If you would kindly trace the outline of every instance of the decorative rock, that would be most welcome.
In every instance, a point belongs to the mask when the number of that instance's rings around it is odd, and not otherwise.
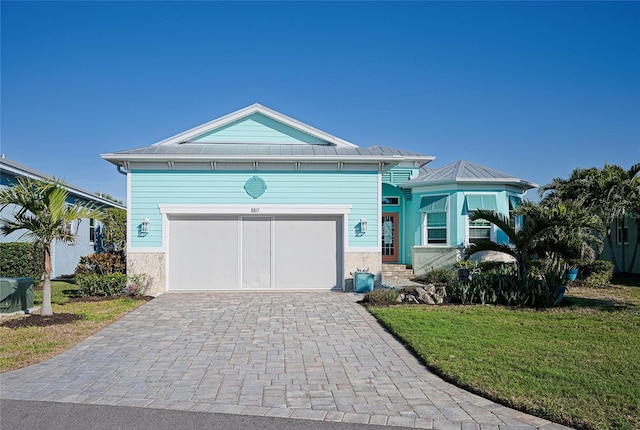
[[[418,295],[418,302],[432,305],[436,303],[432,297],[432,296],[429,291],[424,288],[420,287],[416,287],[416,291]]]
[[[446,288],[442,286],[437,287],[430,283],[429,285],[417,287],[413,290],[409,290],[399,294],[396,300],[401,303],[411,303],[435,305],[444,303],[447,299]]]

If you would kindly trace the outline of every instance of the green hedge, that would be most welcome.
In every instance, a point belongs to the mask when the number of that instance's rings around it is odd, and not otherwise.
[[[79,287],[79,292],[81,296],[106,296],[121,295],[126,291],[127,281],[127,275],[120,273],[113,273],[108,275],[88,274],[75,274],[75,282]]]
[[[0,243],[0,277],[26,277],[33,278],[35,283],[39,284],[44,272],[44,254],[42,245],[28,242],[10,242],[8,243]]]

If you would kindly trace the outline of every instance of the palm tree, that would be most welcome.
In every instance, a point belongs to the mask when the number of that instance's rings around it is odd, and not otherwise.
[[[516,215],[522,215],[522,225],[517,225],[507,216],[497,212],[486,210],[478,210],[471,212],[469,217],[470,221],[483,220],[489,221],[504,232],[509,239],[510,244],[500,244],[489,241],[475,242],[465,249],[465,259],[469,259],[474,254],[483,251],[491,251],[503,253],[511,256],[515,259],[518,269],[518,277],[520,281],[526,280],[528,263],[535,257],[544,253],[566,259],[582,258],[588,255],[593,245],[598,243],[598,238],[592,234],[592,230],[598,231],[600,227],[599,219],[589,214],[579,207],[560,203],[548,205],[537,204],[530,202],[524,202],[516,211]]]
[[[76,235],[69,227],[72,222],[84,218],[102,219],[102,211],[89,204],[76,203],[72,205],[67,204],[68,193],[62,182],[58,180],[34,180],[27,178],[18,178],[17,183],[0,191],[0,211],[9,206],[16,207],[12,218],[1,218],[0,231],[7,234],[22,230],[27,230],[21,237],[29,241],[42,243],[44,250],[44,264],[43,299],[41,315],[46,316],[52,315],[50,273],[51,275],[51,246],[56,239],[72,245],[75,241]]]
[[[624,219],[625,215],[639,207],[640,193],[640,178],[638,174],[640,170],[640,162],[626,171],[621,166],[605,164],[602,170],[594,167],[585,169],[575,169],[568,179],[554,178],[551,183],[543,186],[538,190],[543,202],[556,199],[566,202],[571,201],[583,206],[599,217],[606,228],[602,231],[601,238],[606,240],[616,272],[620,272],[620,267],[613,249],[613,243],[611,226],[616,219],[620,218]],[[622,269],[624,272],[626,260],[624,245],[622,251]],[[636,247],[632,261],[632,266],[636,253]]]

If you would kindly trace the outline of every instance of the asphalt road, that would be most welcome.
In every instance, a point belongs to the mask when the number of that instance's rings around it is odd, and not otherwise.
[[[125,430],[129,429],[142,430],[211,429],[221,430],[228,429],[292,430],[296,429],[313,430],[372,430],[384,428],[379,426],[339,422],[316,421],[241,415],[237,415],[144,408],[37,401],[9,400],[3,398],[0,402],[0,429],[16,429],[23,428],[37,430]],[[393,427],[399,430],[408,429],[404,427]]]

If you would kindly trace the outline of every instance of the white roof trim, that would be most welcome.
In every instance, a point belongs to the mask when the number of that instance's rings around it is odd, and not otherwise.
[[[347,147],[356,148],[356,145],[336,137],[311,126],[266,107],[258,103],[249,106],[177,134],[154,144],[151,146],[162,146],[175,144],[190,140],[215,129],[256,113],[264,115],[274,120],[298,130],[318,138],[329,142],[339,147]]]
[[[57,180],[61,181],[61,185],[71,194],[75,196],[80,197],[88,201],[96,202],[106,206],[114,207],[126,210],[126,206],[87,191],[81,189],[68,183],[62,179],[49,176],[32,170],[28,170],[3,162],[7,159],[3,159],[0,163],[1,170],[10,173],[16,177],[22,177],[29,178],[33,180],[45,180],[52,181]]]
[[[428,187],[441,184],[491,184],[518,185],[522,187],[534,188],[538,187],[538,184],[517,178],[466,178],[462,179],[458,178],[453,179],[449,178],[450,179],[442,179],[411,183],[407,182],[399,186],[402,188],[411,189],[421,187]]]

